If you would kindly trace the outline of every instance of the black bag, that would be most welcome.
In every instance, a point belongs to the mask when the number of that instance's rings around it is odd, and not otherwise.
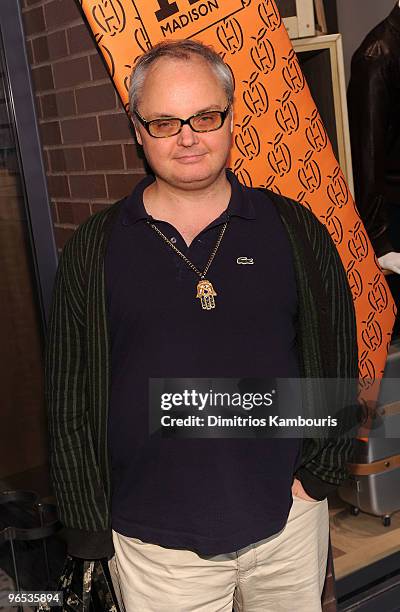
[[[120,612],[110,576],[107,559],[95,560],[91,561],[68,556],[65,563],[59,582],[58,589],[63,594],[63,601],[62,610],[69,612]],[[52,609],[47,604],[43,604],[37,608],[38,612],[51,611]]]

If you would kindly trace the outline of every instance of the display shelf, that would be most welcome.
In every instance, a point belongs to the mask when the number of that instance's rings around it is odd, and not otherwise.
[[[277,6],[289,35],[293,39],[312,36],[315,35],[315,28],[314,7],[313,0],[276,0]]]
[[[330,34],[294,40],[292,42],[308,84],[314,100],[323,120],[338,161],[347,181],[350,191],[354,196],[354,189],[348,116],[342,42],[341,34]]]

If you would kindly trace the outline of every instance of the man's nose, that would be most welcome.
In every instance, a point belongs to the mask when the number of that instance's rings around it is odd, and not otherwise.
[[[188,147],[198,143],[199,141],[198,134],[191,129],[190,125],[186,124],[182,126],[181,131],[178,136],[178,144]]]

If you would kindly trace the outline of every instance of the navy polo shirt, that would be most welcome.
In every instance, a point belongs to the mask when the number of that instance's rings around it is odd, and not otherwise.
[[[242,186],[231,172],[226,171],[232,190],[228,207],[221,215],[200,232],[188,247],[179,233],[171,224],[150,217],[143,206],[143,191],[154,179],[147,176],[124,201],[110,236],[105,261],[108,318],[111,343],[111,385],[108,438],[112,469],[112,528],[121,534],[166,547],[189,549],[204,555],[215,555],[234,551],[279,532],[284,527],[292,503],[291,486],[300,455],[302,441],[295,439],[168,439],[149,436],[148,378],[232,378],[299,377],[295,325],[297,307],[297,293],[290,243],[277,210],[264,193]],[[207,276],[217,293],[215,310],[203,310],[196,296],[198,277],[147,223],[149,218],[200,270],[204,269],[225,221],[230,219],[225,234]],[[238,265],[238,257],[253,258],[253,265]]]

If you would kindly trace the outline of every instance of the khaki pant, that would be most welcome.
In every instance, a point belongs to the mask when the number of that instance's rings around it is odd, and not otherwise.
[[[122,610],[129,612],[232,612],[232,605],[236,612],[319,612],[321,608],[321,595],[324,584],[327,560],[329,535],[328,501],[313,502],[294,497],[287,523],[281,532],[236,552],[210,557],[200,556],[191,551],[170,549],[151,544],[113,532],[115,555],[109,563],[113,580]]]

